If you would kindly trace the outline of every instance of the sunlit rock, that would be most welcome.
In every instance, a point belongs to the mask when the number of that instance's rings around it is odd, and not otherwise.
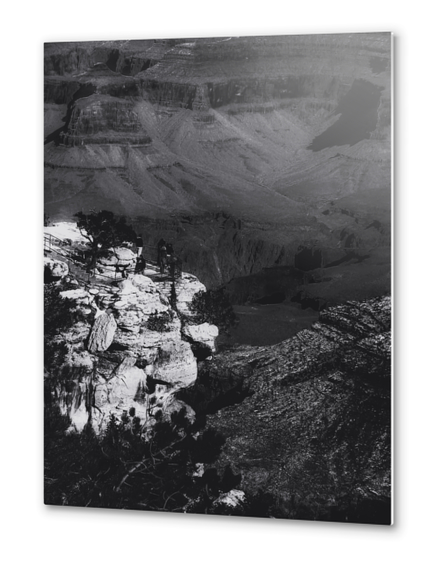
[[[88,348],[91,353],[102,351],[105,351],[112,343],[117,326],[117,324],[112,314],[103,313],[95,321],[90,334],[88,344]]]
[[[196,325],[192,324],[190,325],[186,325],[183,330],[185,335],[189,337],[196,342],[202,343],[206,345],[213,351],[215,351],[215,341],[218,336],[219,332],[218,327],[212,324],[206,323]]]
[[[62,261],[46,257],[44,257],[44,268],[45,272],[49,271],[49,276],[53,279],[59,279],[64,277],[69,274],[69,269],[68,264]]]

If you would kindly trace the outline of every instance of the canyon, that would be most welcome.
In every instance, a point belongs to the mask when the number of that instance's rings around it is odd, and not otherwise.
[[[187,268],[208,286],[217,286],[275,265],[293,266],[299,246],[323,250],[325,266],[345,257],[345,248],[361,247],[369,254],[364,266],[371,272],[390,261],[385,248],[390,246],[390,39],[388,34],[356,34],[348,35],[200,39],[50,44],[45,45],[45,212],[54,219],[70,219],[76,211],[103,208],[128,216],[150,245],[156,245],[157,236],[172,237]],[[378,229],[367,229],[373,223],[379,225]]]
[[[325,308],[311,325],[278,344],[262,346],[240,345],[218,351],[218,329],[215,325],[199,320],[191,307],[194,297],[206,289],[197,278],[186,272],[171,280],[159,274],[151,264],[141,273],[118,277],[114,263],[133,267],[136,254],[126,247],[113,249],[109,255],[101,258],[96,272],[90,280],[75,258],[87,243],[73,223],[60,223],[44,229],[52,242],[46,250],[45,323],[45,408],[57,408],[66,421],[65,435],[93,432],[103,438],[113,426],[113,419],[133,420],[143,436],[150,435],[158,420],[168,423],[183,412],[190,424],[202,419],[207,431],[215,431],[224,444],[218,459],[206,465],[207,474],[231,474],[237,489],[219,491],[212,508],[235,514],[256,515],[258,502],[260,516],[383,524],[390,524],[391,452],[390,401],[391,383],[391,297],[379,297]],[[66,304],[67,310],[60,325],[56,316]],[[193,474],[204,475],[204,464],[198,463]],[[192,499],[185,509],[194,511],[196,502]]]
[[[177,394],[198,412],[208,414],[208,424],[228,437],[222,454],[216,465],[220,470],[229,462],[234,471],[243,474],[242,487],[252,493],[267,494],[276,498],[281,517],[313,519],[384,523],[389,522],[391,477],[390,466],[391,431],[390,424],[390,359],[391,302],[389,296],[332,307],[321,313],[318,321],[279,344],[263,347],[242,346],[218,354],[212,362],[201,364],[196,382]]]
[[[389,524],[391,489],[391,171],[391,37],[387,32],[325,35],[199,38],[45,44],[44,58],[44,176],[45,236],[57,239],[55,252],[45,251],[46,288],[60,310],[66,301],[73,308],[74,322],[55,336],[48,355],[56,358],[59,377],[50,386],[46,401],[58,405],[71,435],[92,428],[96,435],[105,435],[112,416],[136,416],[148,431],[158,418],[168,422],[182,411],[189,420],[205,419],[207,429],[225,437],[221,455],[206,467],[221,476],[229,465],[239,478],[236,488],[219,496],[237,506],[232,513],[254,515],[253,502],[260,503],[260,516]],[[110,276],[109,282],[84,277],[84,266],[70,261],[87,247],[74,222],[75,212],[94,213],[103,209],[122,216],[143,240],[147,269],[140,274],[133,272],[136,256],[133,245],[112,249],[97,265]],[[197,295],[221,289],[240,320],[228,332],[195,317],[190,306]],[[176,280],[157,277],[157,244],[162,239],[172,244],[183,271]],[[119,264],[132,268],[123,279],[115,276]]]

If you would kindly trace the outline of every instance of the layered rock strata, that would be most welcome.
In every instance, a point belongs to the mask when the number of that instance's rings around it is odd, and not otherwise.
[[[145,275],[131,274],[126,279],[109,281],[110,277],[86,283],[77,270],[72,276],[64,274],[61,297],[72,302],[80,319],[68,330],[63,330],[56,339],[57,344],[66,345],[65,355],[59,368],[60,376],[56,392],[61,411],[70,417],[72,429],[81,431],[88,422],[98,433],[104,429],[112,413],[119,418],[124,411],[132,411],[145,423],[153,423],[155,413],[159,410],[166,416],[185,405],[173,397],[174,391],[193,383],[197,375],[197,360],[192,350],[193,343],[205,345],[214,350],[218,329],[210,324],[196,324],[188,306],[195,294],[206,289],[194,276],[187,274],[169,283],[160,283]],[[80,245],[81,240],[74,240],[70,245],[58,247],[57,258],[49,258],[52,271],[63,271],[64,260]],[[174,309],[168,300],[174,289],[178,304]],[[117,249],[117,257],[129,257],[128,249]],[[187,415],[194,416],[190,408]]]
[[[46,154],[46,195],[50,211],[64,216],[92,203],[82,196],[94,185],[111,208],[119,204],[128,215],[165,215],[169,212],[197,213],[216,208],[246,215],[288,220],[305,211],[296,207],[295,201],[329,201],[339,196],[371,188],[390,187],[390,34],[353,34],[348,35],[224,38],[148,42],[49,44],[45,48]],[[367,107],[369,126],[353,146],[330,147],[314,152],[309,148],[315,139],[335,125],[356,84],[366,84],[365,92],[374,92],[374,107]],[[103,166],[115,172],[107,176],[93,172]],[[57,127],[63,117],[62,137]],[[74,197],[76,188],[80,194],[79,200]]]
[[[130,144],[137,145],[151,143],[150,137],[143,131],[132,103],[123,99],[95,94],[79,100],[74,104],[69,121],[66,127],[66,131],[59,136],[62,143],[68,146],[77,146],[91,144]]]
[[[372,509],[368,516],[378,522],[389,520],[391,474],[390,453],[390,350],[391,302],[389,296],[362,302],[352,302],[325,310],[311,329],[301,331],[294,337],[274,346],[258,348],[244,347],[221,353],[211,362],[202,364],[197,381],[188,389],[180,392],[179,396],[199,412],[208,414],[208,424],[224,434],[227,441],[217,467],[222,468],[226,462],[243,475],[241,489],[252,494],[265,492],[274,495],[286,517],[303,514],[307,518],[363,521],[362,509]]]

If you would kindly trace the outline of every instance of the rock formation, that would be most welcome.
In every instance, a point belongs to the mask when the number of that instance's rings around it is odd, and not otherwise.
[[[60,295],[73,303],[81,319],[57,337],[58,343],[66,343],[66,355],[59,369],[64,375],[56,390],[63,412],[68,414],[71,420],[71,429],[81,430],[89,421],[98,433],[105,427],[111,414],[118,416],[133,409],[137,416],[151,424],[158,409],[166,417],[184,405],[172,396],[175,390],[193,383],[197,375],[197,360],[192,350],[194,343],[205,344],[214,351],[218,328],[209,324],[196,325],[188,307],[194,295],[206,288],[193,275],[185,274],[173,282],[167,283],[153,281],[149,276],[129,274],[128,278],[110,281],[110,259],[101,259],[101,266],[105,263],[105,273],[109,275],[96,282],[86,282],[83,277],[66,277]],[[71,260],[73,250],[81,245],[78,236],[68,248],[60,244],[58,257]],[[113,255],[128,261],[131,257],[128,248],[114,249]],[[170,307],[168,295],[174,282],[177,299],[177,309]],[[185,317],[185,331],[188,335],[187,342],[183,334],[181,318]],[[59,225],[56,231],[59,236],[64,228]]]
[[[117,326],[117,324],[114,318],[111,314],[103,313],[96,318],[91,330],[88,343],[87,345],[88,349],[91,353],[95,353],[107,350],[112,343]]]
[[[49,44],[45,45],[45,207],[53,218],[70,218],[75,211],[102,207],[129,216],[154,246],[156,235],[181,234],[178,249],[187,269],[210,287],[259,272],[263,268],[294,265],[300,247],[321,250],[324,268],[347,257],[346,248],[362,248],[366,257],[363,287],[379,276],[377,266],[389,268],[390,226],[390,35],[385,33],[296,36],[211,38],[205,39]],[[297,298],[328,301],[329,290],[322,286]],[[344,298],[366,298],[380,293],[371,288],[346,295],[350,282],[346,282]],[[157,219],[159,233],[155,232],[153,220]],[[378,222],[380,229],[367,227]]]
[[[48,278],[53,280],[57,280],[64,277],[69,274],[69,269],[67,263],[56,259],[51,258],[44,256],[44,274],[45,278]]]
[[[61,212],[78,210],[73,201],[62,201],[62,191],[72,180],[72,175],[62,187],[56,183],[59,169],[67,165],[70,173],[93,176],[99,189],[103,190],[104,177],[92,174],[100,158],[118,175],[116,200],[127,214],[153,216],[164,209],[194,213],[215,208],[236,210],[235,215],[288,218],[293,216],[298,200],[315,200],[320,186],[320,197],[325,199],[370,188],[380,188],[389,184],[390,93],[389,88],[389,34],[356,34],[348,35],[238,38],[116,43],[109,46],[96,43],[47,44],[45,48],[45,100],[47,105],[46,202],[49,211]],[[380,96],[377,109],[371,109],[373,129],[352,147],[327,148],[316,153],[307,149],[312,141],[331,126],[350,103],[350,93],[355,84],[365,84]],[[53,137],[57,117],[64,109],[63,139]],[[120,161],[107,151],[107,143],[123,147]],[[73,152],[50,146],[50,139],[82,150]],[[99,158],[91,164],[88,143],[98,146]],[[379,58],[384,63],[379,73],[371,62]],[[124,199],[126,184],[134,191]],[[149,145],[144,152],[133,145]]]
[[[227,463],[243,475],[241,489],[250,494],[267,493],[276,497],[284,516],[316,519],[347,520],[382,522],[389,519],[390,491],[390,367],[390,297],[385,297],[363,302],[352,302],[328,309],[321,313],[319,322],[280,344],[268,347],[243,347],[218,354],[212,361],[202,363],[196,383],[177,394],[198,412],[208,414],[208,424],[226,435],[227,441],[217,465],[221,470]]]
[[[146,275],[130,274],[126,279],[86,282],[75,273],[58,281],[61,298],[73,303],[75,320],[59,332],[52,343],[57,351],[57,366],[51,389],[52,397],[71,421],[69,432],[80,431],[89,423],[97,433],[103,432],[112,415],[119,419],[125,413],[140,420],[143,430],[150,429],[157,418],[170,422],[172,414],[182,411],[190,421],[207,418],[206,428],[221,433],[226,439],[221,455],[213,465],[204,467],[222,475],[229,465],[236,475],[236,488],[220,496],[214,507],[224,513],[255,514],[254,505],[269,506],[269,515],[278,517],[380,523],[390,523],[390,450],[391,300],[388,296],[327,307],[311,327],[278,344],[265,347],[239,346],[217,353],[215,343],[219,329],[208,323],[196,323],[188,305],[203,286],[192,274],[183,274],[178,280],[160,281]],[[68,259],[82,242],[73,230],[71,243],[66,246],[59,240],[60,258]],[[176,290],[177,306],[169,304],[173,284]],[[114,249],[118,256],[129,257],[128,250]],[[60,226],[56,232],[68,231]],[[193,501],[187,508],[194,511]]]

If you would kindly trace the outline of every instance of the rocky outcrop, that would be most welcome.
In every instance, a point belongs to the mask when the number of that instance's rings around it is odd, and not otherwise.
[[[80,146],[90,144],[147,144],[151,142],[150,138],[142,128],[131,102],[112,96],[95,94],[76,101],[72,108],[70,118],[65,129],[60,136],[60,142],[68,146]]]
[[[107,251],[107,254],[98,258],[98,263],[106,269],[113,273],[121,272],[129,268],[129,270],[135,266],[136,255],[133,251],[128,248],[117,248],[113,251]]]
[[[228,463],[243,476],[241,489],[250,494],[263,493],[274,495],[285,517],[299,517],[302,512],[305,518],[362,521],[364,517],[372,522],[389,522],[390,488],[390,352],[391,302],[389,296],[363,302],[352,302],[325,310],[310,330],[302,330],[294,337],[274,346],[258,348],[243,347],[217,355],[213,361],[202,363],[196,384],[177,394],[198,412],[207,413],[208,424],[225,435],[227,441],[217,467],[221,468]]]
[[[179,312],[188,318],[193,317],[189,306],[195,294],[199,293],[201,291],[206,291],[206,287],[196,276],[189,273],[183,273],[181,277],[177,279],[175,284],[176,292],[176,307]],[[172,288],[172,281],[163,281],[158,285],[161,291],[169,301]]]
[[[193,384],[197,375],[197,360],[192,349],[197,335],[199,345],[203,339],[214,349],[214,339],[219,331],[211,325],[200,326],[194,332],[194,321],[187,306],[195,294],[206,288],[193,276],[187,273],[175,280],[174,287],[179,307],[189,313],[188,321],[191,331],[187,342],[183,334],[178,310],[172,309],[169,299],[174,283],[153,281],[149,276],[130,274],[127,279],[109,282],[83,282],[79,276],[72,280],[70,275],[61,287],[61,297],[73,303],[75,312],[79,319],[73,325],[58,336],[58,343],[67,347],[59,369],[61,373],[55,391],[63,413],[69,414],[72,429],[80,431],[89,422],[97,432],[103,430],[112,414],[118,417],[124,412],[132,411],[146,424],[152,424],[157,410],[167,417],[184,406],[173,394],[177,389]],[[117,248],[113,254],[117,260],[129,261],[131,252],[126,248]],[[60,245],[65,260],[79,243],[78,238],[68,246]],[[188,415],[192,420],[193,414],[187,406]],[[55,232],[61,236],[60,225]],[[71,227],[62,230],[70,234]]]
[[[44,257],[44,275],[45,279],[58,280],[66,276],[69,272],[69,268],[67,263],[59,260],[47,257]]]
[[[218,336],[219,332],[218,328],[214,325],[210,324],[206,322],[198,325],[186,325],[183,330],[185,335],[193,340],[193,341],[201,343],[209,347],[212,351],[216,351],[215,345],[215,341]]]

